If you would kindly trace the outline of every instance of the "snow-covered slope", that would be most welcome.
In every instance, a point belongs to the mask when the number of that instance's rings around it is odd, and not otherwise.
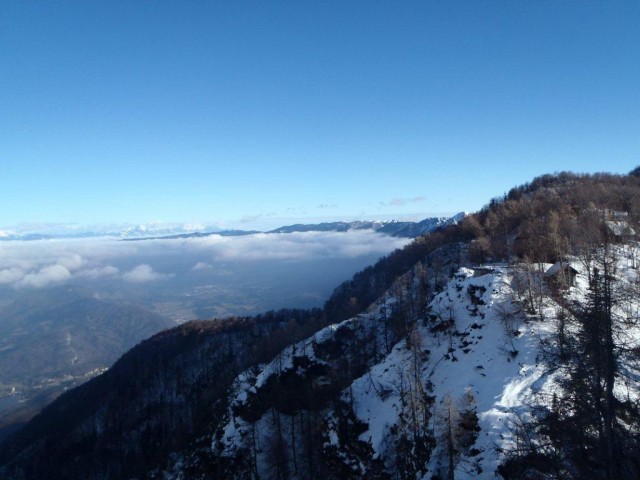
[[[402,280],[366,313],[324,329],[313,336],[288,347],[270,363],[242,373],[235,379],[226,419],[213,437],[212,452],[222,470],[243,478],[311,478],[325,469],[328,478],[431,478],[446,478],[450,464],[455,468],[455,478],[495,478],[505,454],[513,448],[516,425],[529,417],[532,407],[544,405],[561,384],[563,370],[547,362],[542,346],[552,347],[560,305],[556,302],[584,302],[588,286],[586,275],[578,274],[574,287],[553,296],[543,273],[549,265],[522,267],[495,265],[475,269],[459,268],[442,291],[433,297],[426,310],[415,312],[415,322],[401,316],[411,315],[411,296],[418,280]],[[622,259],[619,279],[633,283],[636,274]],[[620,385],[619,394],[637,396],[637,386]],[[640,338],[634,329],[630,338]],[[394,336],[400,340],[388,344]]]

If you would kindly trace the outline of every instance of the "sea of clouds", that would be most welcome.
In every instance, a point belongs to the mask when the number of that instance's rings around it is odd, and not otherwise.
[[[391,237],[370,231],[343,232],[312,232],[281,234],[259,234],[235,237],[225,237],[217,235],[195,238],[125,241],[113,238],[71,239],[24,241],[6,241],[0,243],[0,285],[18,290],[40,288],[68,283],[78,283],[102,280],[127,284],[145,284],[165,282],[181,277],[198,274],[202,275],[220,268],[232,269],[234,265],[261,262],[287,262],[289,265],[310,260],[338,261],[344,259],[365,258],[369,260],[386,254],[405,245],[409,240]]]

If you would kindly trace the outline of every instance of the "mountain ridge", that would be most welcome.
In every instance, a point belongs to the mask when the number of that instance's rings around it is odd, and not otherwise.
[[[0,241],[26,241],[60,239],[114,237],[129,241],[169,239],[199,238],[213,235],[228,236],[242,236],[263,233],[267,234],[330,231],[341,232],[370,229],[393,236],[409,238],[414,238],[442,226],[460,221],[466,213],[460,212],[451,217],[429,217],[417,222],[396,220],[386,221],[373,220],[369,221],[340,221],[311,224],[300,224],[288,225],[269,230],[255,230],[223,229],[207,227],[197,229],[192,225],[180,225],[176,227],[170,227],[154,223],[148,225],[144,224],[119,229],[79,231],[75,230],[67,233],[49,233],[35,232],[21,233],[10,231],[0,231]]]

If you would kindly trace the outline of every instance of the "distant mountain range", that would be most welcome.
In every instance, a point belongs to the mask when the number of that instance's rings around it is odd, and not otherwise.
[[[305,232],[344,232],[356,230],[372,230],[392,236],[407,238],[414,238],[446,225],[456,224],[466,215],[463,211],[451,217],[431,217],[417,222],[409,221],[347,221],[326,222],[315,224],[297,224],[284,226],[268,231],[228,229],[222,229],[212,226],[188,224],[174,224],[154,223],[118,228],[113,227],[91,228],[86,230],[62,227],[45,233],[37,232],[26,233],[22,232],[0,230],[0,241],[27,241],[51,239],[77,238],[115,237],[128,240],[172,239],[205,237],[210,235],[231,236],[240,236],[261,233],[271,234]]]
[[[332,222],[316,224],[298,224],[277,228],[266,233],[287,233],[317,231],[330,231],[343,232],[355,230],[372,230],[393,236],[411,238],[430,232],[439,227],[456,223],[464,217],[466,213],[462,212],[450,217],[437,217],[427,218],[419,222],[405,221],[364,221],[342,222]]]
[[[0,241],[19,240],[25,241],[36,240],[41,240],[57,238],[55,236],[46,234],[32,233],[23,234],[12,232],[0,231]]]
[[[220,229],[214,225],[196,224],[178,224],[158,222],[151,222],[146,224],[132,225],[94,225],[88,226],[66,225],[32,225],[12,230],[0,230],[0,241],[21,240],[37,240],[63,238],[86,238],[107,237],[130,238],[152,237],[167,236],[181,234],[189,234],[202,231],[216,231]]]

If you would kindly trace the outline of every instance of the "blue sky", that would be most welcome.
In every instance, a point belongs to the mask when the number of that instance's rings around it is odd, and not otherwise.
[[[28,222],[94,223],[203,221],[247,228],[273,227],[291,220],[404,217],[479,209],[491,198],[540,174],[561,170],[627,172],[640,163],[640,2],[498,1],[218,1],[214,2],[70,1],[60,2],[4,1],[0,11],[0,227]]]

